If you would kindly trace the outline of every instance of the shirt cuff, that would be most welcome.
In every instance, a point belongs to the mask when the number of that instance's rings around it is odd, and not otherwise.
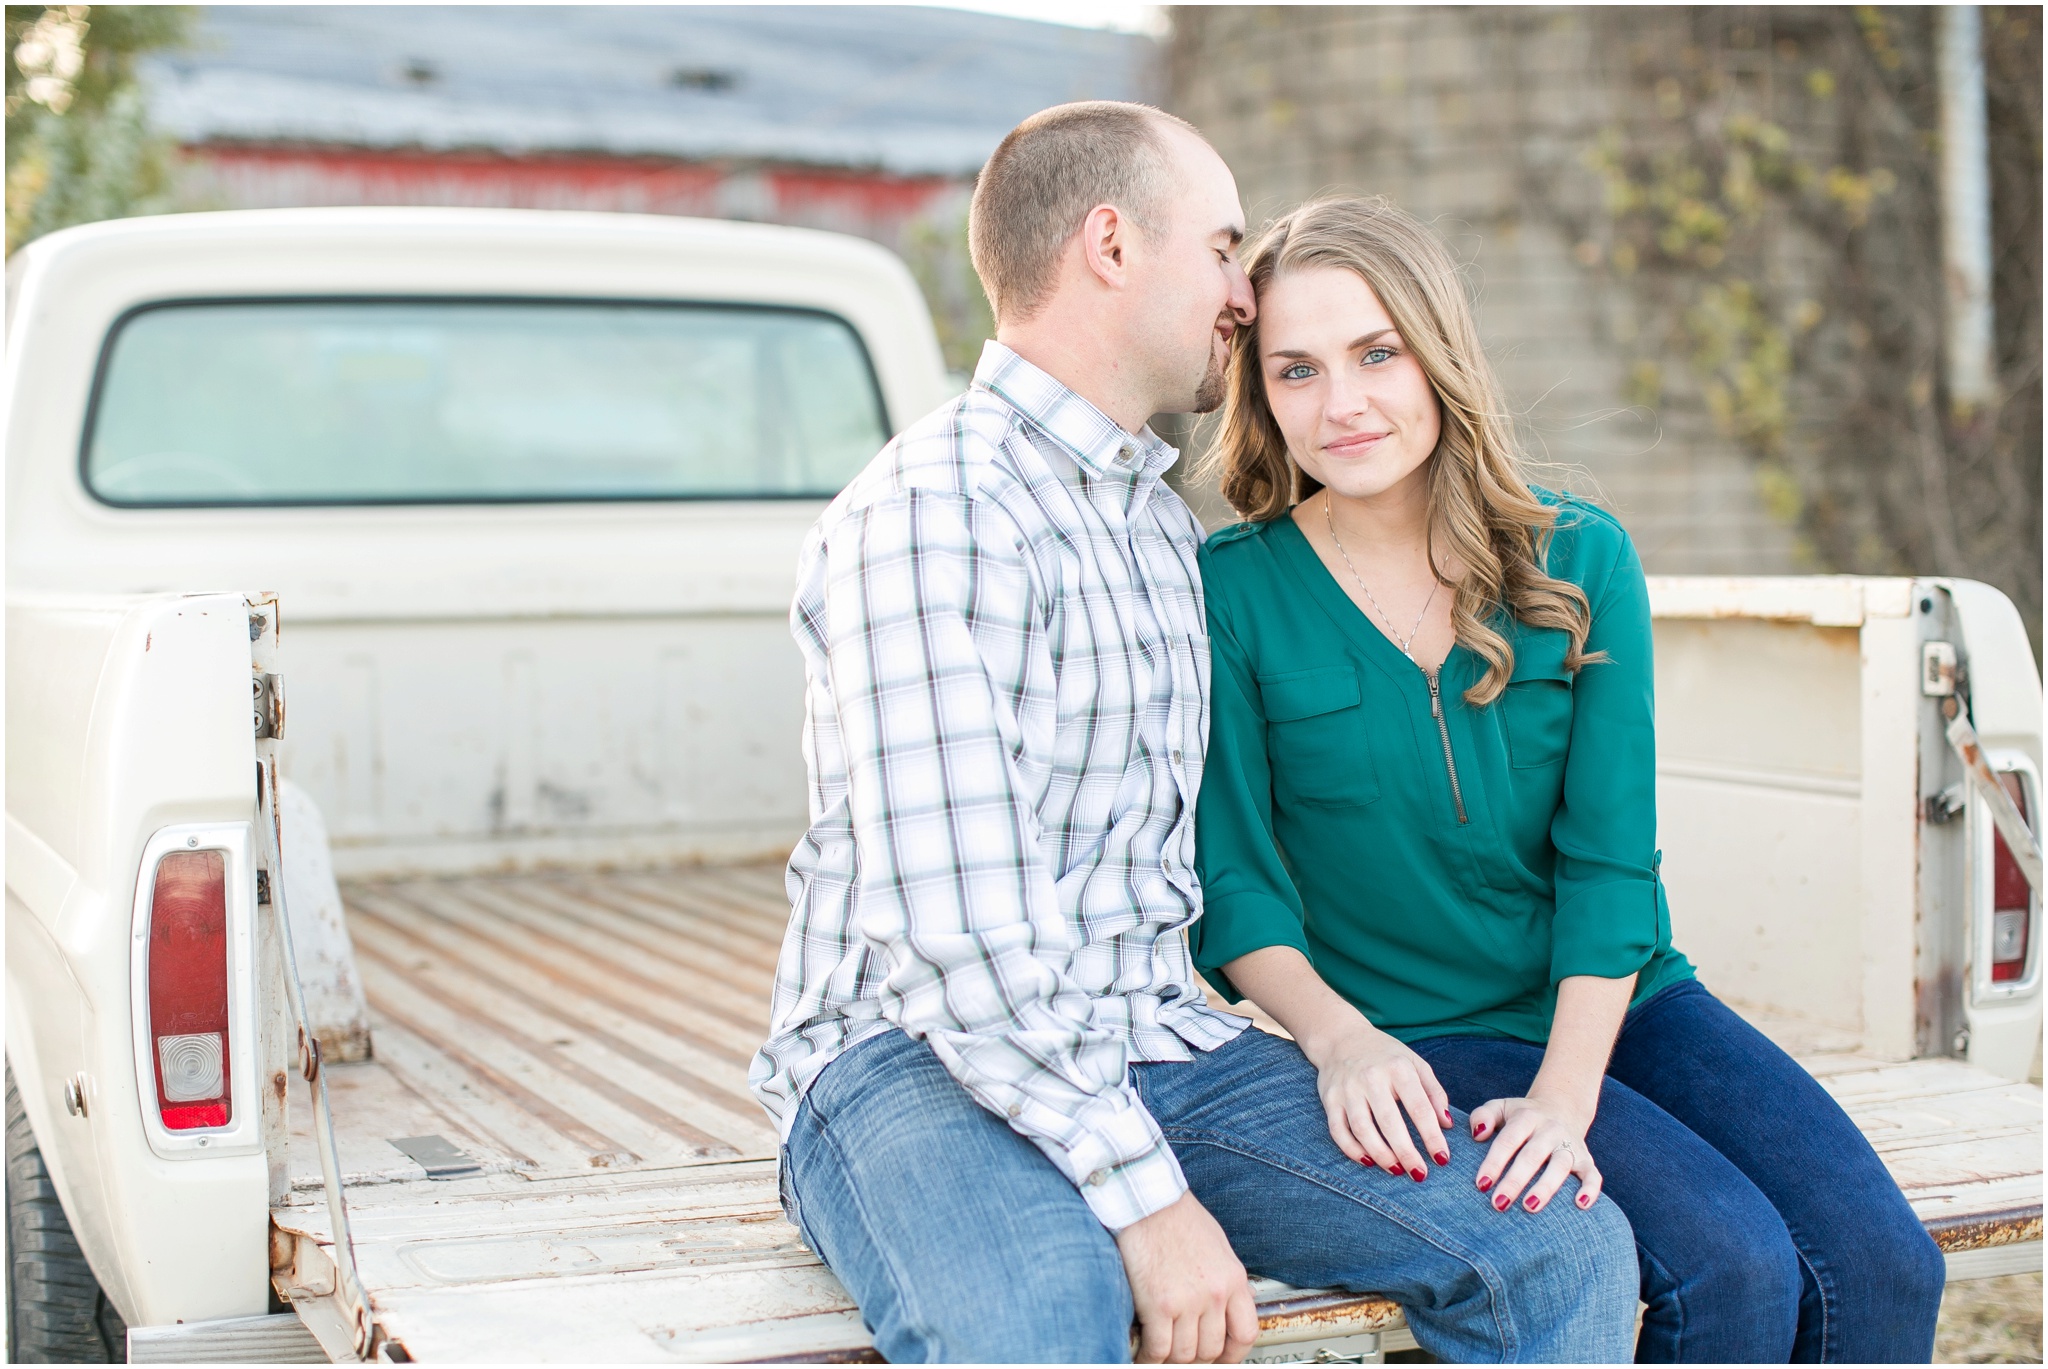
[[[1582,889],[1558,906],[1553,921],[1551,984],[1576,975],[1620,980],[1645,968],[1659,943],[1659,885],[1655,878],[1613,880]]]
[[[1098,1220],[1113,1234],[1174,1203],[1189,1188],[1177,1160],[1152,1116],[1132,1097],[1133,1106],[1124,1107],[1107,1117],[1091,1116],[1081,1137],[1071,1149],[1051,1156],[1072,1181]]]

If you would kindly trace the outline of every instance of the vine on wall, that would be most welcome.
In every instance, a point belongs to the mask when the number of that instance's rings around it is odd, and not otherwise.
[[[1988,9],[1986,47],[1991,108],[1999,359],[2004,400],[1989,414],[1962,415],[1950,406],[1941,381],[1943,314],[1932,17],[1925,9],[1693,9],[1646,41],[1627,11],[1608,12],[1601,42],[1636,96],[1581,158],[1600,186],[1598,212],[1574,214],[1568,198],[1551,195],[1552,207],[1582,235],[1578,260],[1623,282],[1644,316],[1628,371],[1631,402],[1657,407],[1677,383],[1694,390],[1719,427],[1753,453],[1765,503],[1802,532],[1802,553],[1818,568],[1871,573],[1945,573],[1990,580],[2015,599],[2036,634],[2041,611],[2040,242],[2040,10]]]

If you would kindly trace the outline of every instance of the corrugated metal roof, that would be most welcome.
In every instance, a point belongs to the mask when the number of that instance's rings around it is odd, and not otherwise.
[[[1157,44],[1146,37],[942,9],[852,6],[399,7],[208,6],[189,48],[152,57],[143,68],[156,124],[186,142],[224,140],[439,149],[483,148],[512,153],[582,152],[869,167],[901,174],[971,174],[1015,122],[1039,108],[1077,98],[1146,98]]]

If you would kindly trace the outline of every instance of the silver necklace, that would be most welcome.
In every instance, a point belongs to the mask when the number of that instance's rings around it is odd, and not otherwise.
[[[1356,568],[1336,531],[1329,492],[1324,490],[1326,523],[1333,542],[1344,562],[1368,600],[1387,627],[1389,639],[1404,656],[1413,661],[1411,647],[1432,604],[1440,582],[1433,582],[1430,593],[1405,641],[1396,636],[1392,618],[1376,598]]]

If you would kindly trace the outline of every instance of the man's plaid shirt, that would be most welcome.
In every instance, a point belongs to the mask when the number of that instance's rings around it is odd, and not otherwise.
[[[786,1133],[804,1091],[838,1053],[893,1027],[925,1041],[974,1098],[1043,1149],[1114,1232],[1172,1203],[1186,1188],[1176,1159],[1127,1079],[1129,1062],[1181,1060],[1229,1041],[1245,1024],[1206,1007],[1182,930],[1201,910],[1191,822],[1206,740],[1209,659],[1197,565],[1200,525],[1162,478],[1178,454],[1148,432],[1135,438],[1044,372],[991,341],[968,392],[898,437],[825,512],[805,543],[791,625],[806,662],[810,829],[788,866],[794,912],[779,958],[770,1038],[752,1065],[751,1085]]]

